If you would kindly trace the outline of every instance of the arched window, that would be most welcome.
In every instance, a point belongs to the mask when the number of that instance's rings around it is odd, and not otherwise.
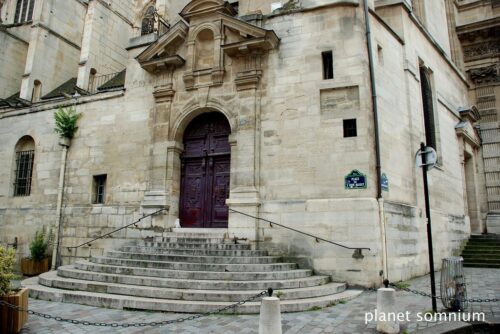
[[[156,10],[154,6],[149,6],[144,15],[142,20],[141,31],[141,35],[144,35],[149,34],[154,32],[155,22],[155,14]]]
[[[35,143],[32,137],[28,136],[23,136],[17,143],[15,147],[15,154],[14,189],[13,196],[29,196],[31,192],[32,176],[34,158],[35,148]]]
[[[429,74],[425,68],[426,67],[420,66],[420,79],[422,99],[423,106],[424,124],[425,129],[426,145],[432,147],[437,150],[436,133],[436,128],[434,118],[434,110],[432,90]]]
[[[34,82],[34,86],[32,96],[32,102],[36,102],[40,101],[42,94],[42,84],[39,80],[35,80]]]
[[[29,21],[33,20],[32,19],[35,2],[35,0],[17,0],[14,22],[15,23],[21,23]]]

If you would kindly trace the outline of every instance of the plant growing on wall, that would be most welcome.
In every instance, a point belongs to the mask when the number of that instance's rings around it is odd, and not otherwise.
[[[78,128],[77,123],[82,113],[77,113],[73,107],[64,108],[60,107],[58,111],[54,113],[55,123],[55,129],[54,127],[55,132],[59,134],[61,138],[72,139]]]
[[[7,249],[0,245],[0,296],[4,296],[8,295],[11,291],[11,280],[15,278],[15,276],[13,273],[13,269],[15,261],[15,249]]]

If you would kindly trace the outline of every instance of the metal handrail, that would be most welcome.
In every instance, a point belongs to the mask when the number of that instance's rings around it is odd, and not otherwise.
[[[347,249],[354,250],[353,258],[363,258],[362,250],[366,250],[370,251],[372,249],[365,247],[349,247],[314,235],[280,224],[263,218],[258,217],[245,213],[229,208],[230,211],[255,219],[263,221],[269,223],[271,228],[275,225],[313,238],[317,241],[316,242],[322,241]]]
[[[67,246],[68,251],[71,251],[71,249],[77,249],[82,246],[87,245],[90,247],[92,242],[103,238],[116,232],[129,227],[129,226],[138,224],[140,221],[148,217],[153,216],[163,211],[167,210],[167,208],[162,208],[150,214],[143,216],[136,221],[134,222],[114,230],[91,240],[83,243],[77,246]]]

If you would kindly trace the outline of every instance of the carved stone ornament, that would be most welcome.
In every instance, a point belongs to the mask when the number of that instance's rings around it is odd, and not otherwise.
[[[496,65],[475,69],[473,69],[468,71],[471,79],[476,85],[481,85],[493,83],[500,82],[500,77],[498,69]]]

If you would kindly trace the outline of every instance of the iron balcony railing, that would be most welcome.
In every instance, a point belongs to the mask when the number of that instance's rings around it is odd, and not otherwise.
[[[122,71],[118,72],[97,76],[90,76],[89,81],[88,87],[87,91],[92,94],[97,93],[100,89],[100,87],[119,75]]]

